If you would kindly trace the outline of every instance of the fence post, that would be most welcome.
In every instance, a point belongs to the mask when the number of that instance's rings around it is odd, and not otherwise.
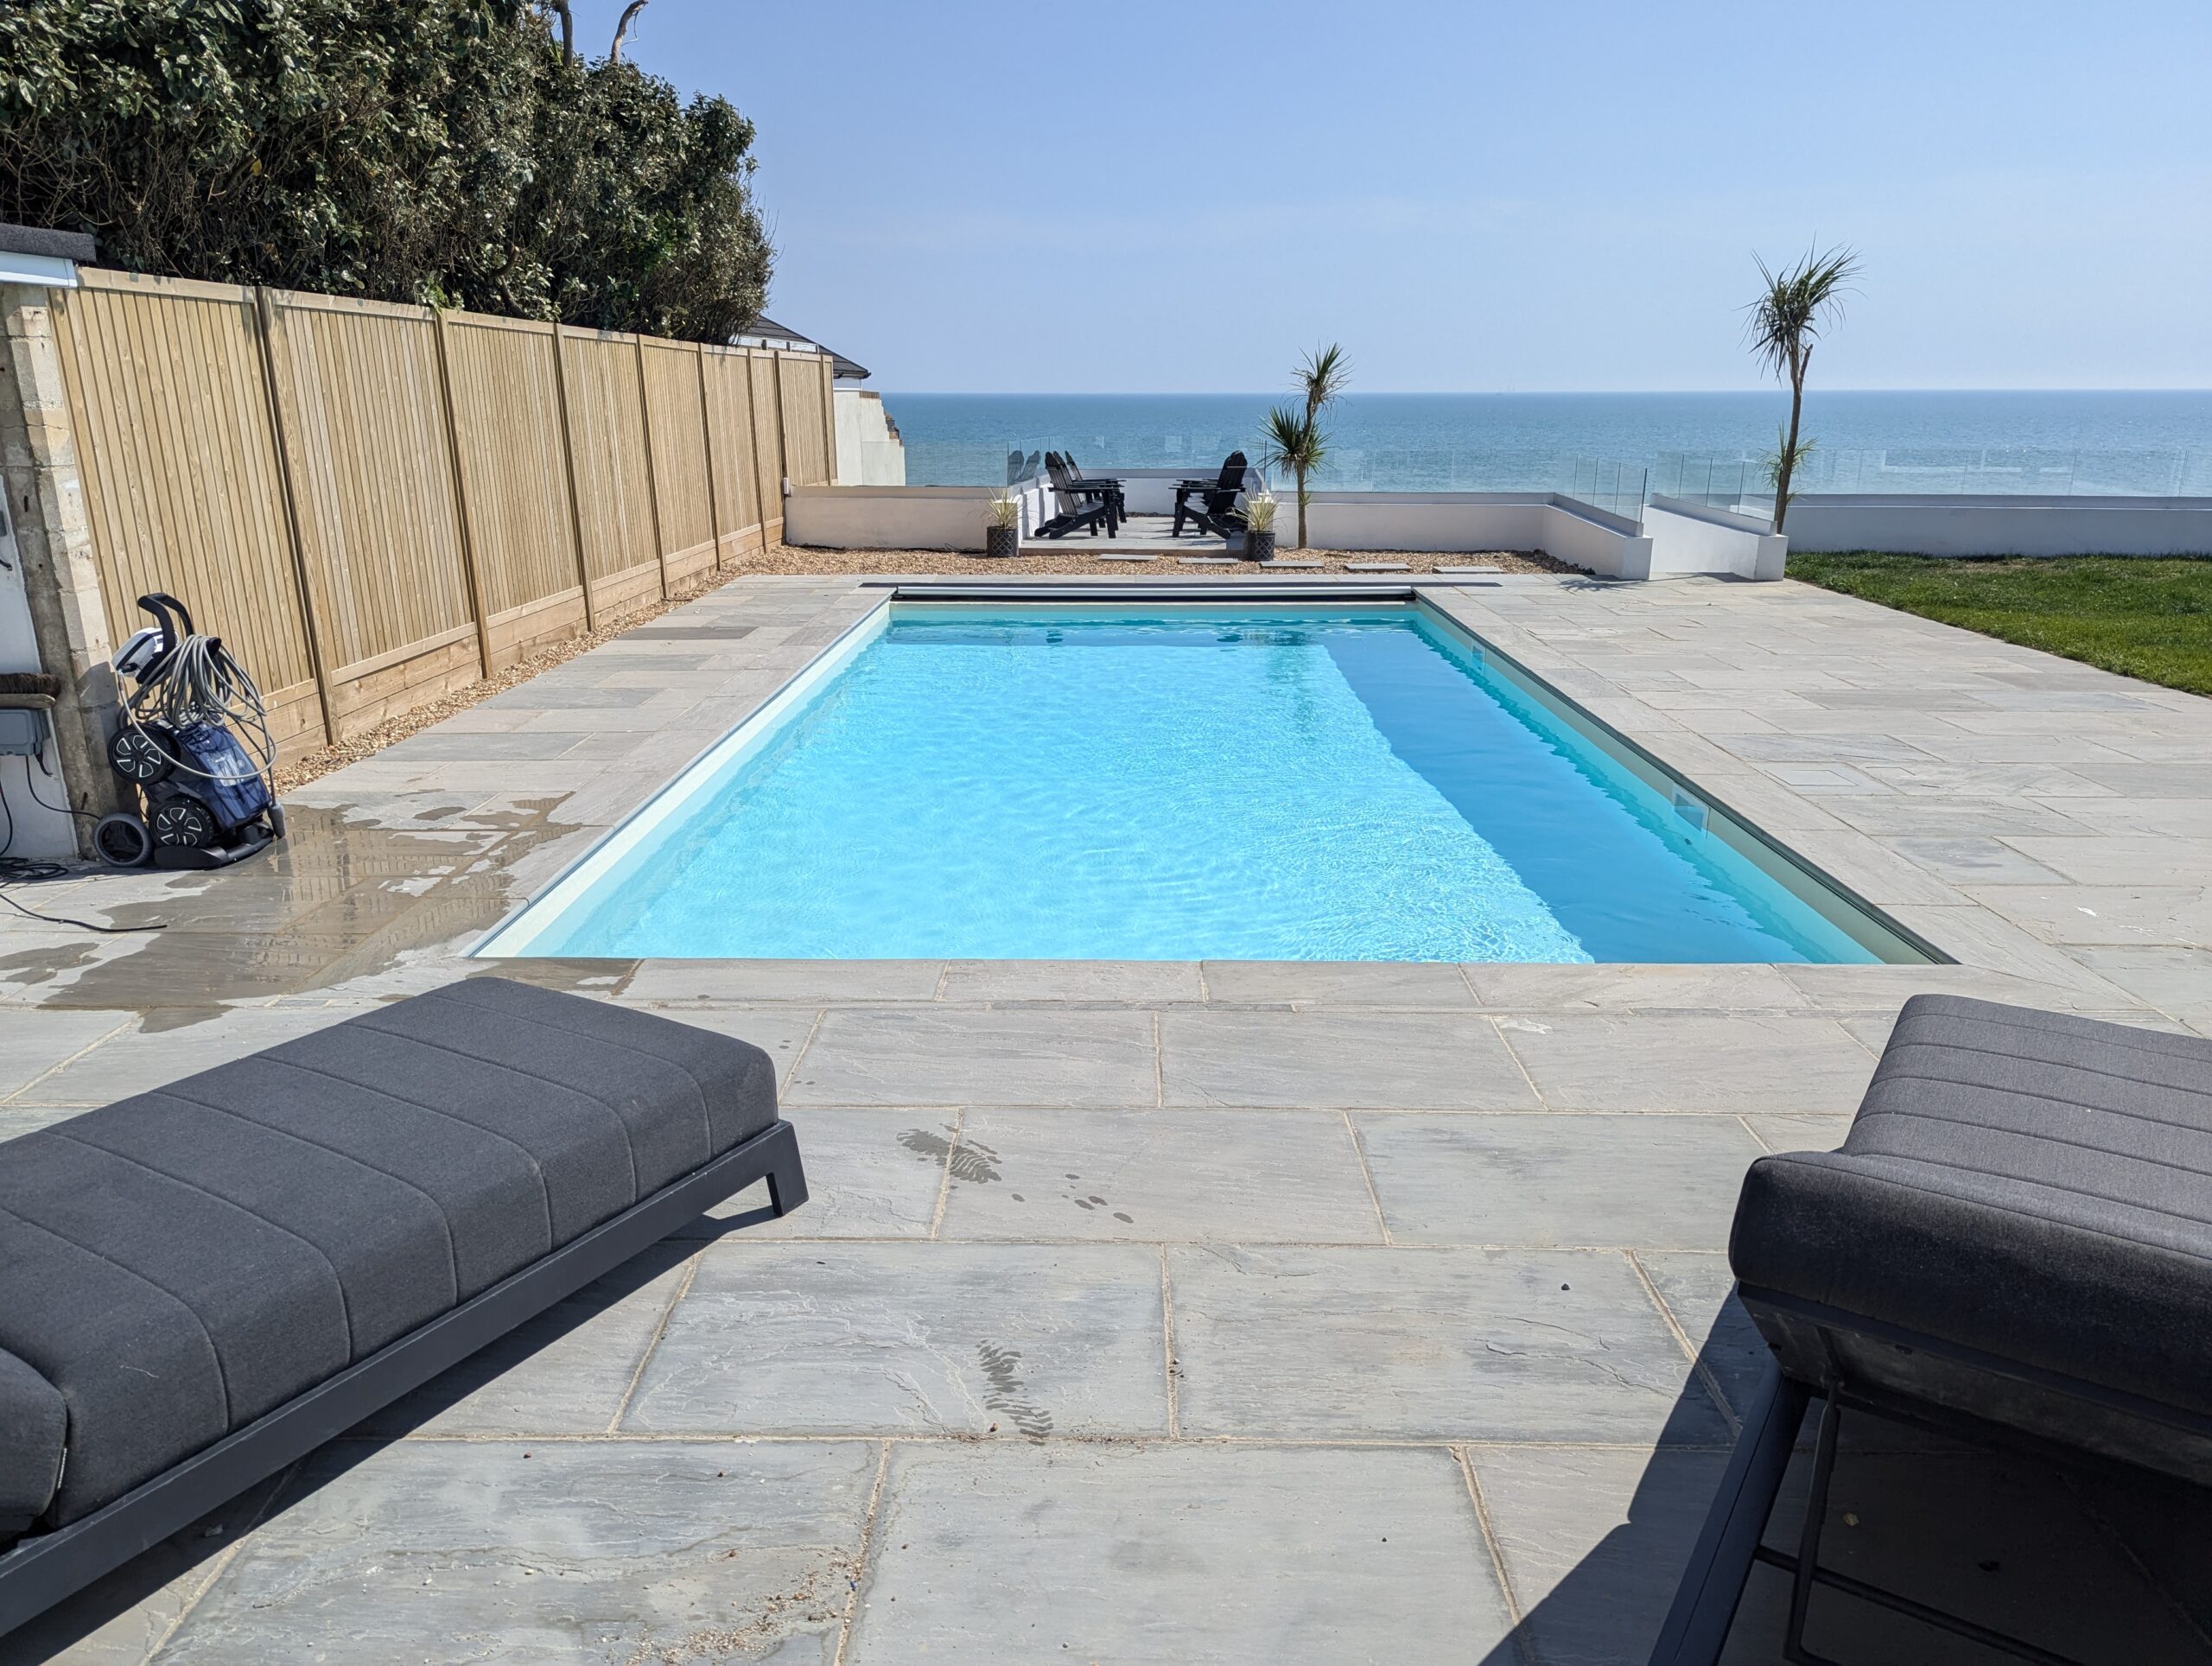
[[[777,503],[780,519],[785,505],[784,492],[789,482],[790,470],[786,428],[784,381],[784,354],[779,349],[772,353],[773,366],[774,403],[776,421]]]
[[[476,557],[473,522],[452,390],[449,362],[447,314],[443,308],[432,308],[442,408],[445,419],[449,459],[454,475],[463,571],[476,626],[482,675],[488,679],[494,672],[487,606]]]
[[[636,349],[636,361],[649,499],[662,599],[665,600],[671,594],[666,562],[668,557],[658,503],[657,472],[654,459],[650,390],[645,368],[645,347],[643,334],[633,335]]]
[[[52,715],[53,730],[77,851],[86,857],[95,855],[86,819],[116,810],[120,801],[106,754],[110,716],[118,704],[106,612],[79,466],[74,414],[67,396],[52,295],[43,288],[0,284],[0,487],[12,501],[0,507],[0,530],[12,523],[39,663],[61,684]]]
[[[267,287],[254,287],[257,340],[276,451],[287,532],[300,599],[305,639],[327,743],[336,745],[340,738],[334,705],[327,657],[302,536],[276,360],[274,302]]]
[[[582,595],[587,634],[596,631],[596,611],[582,531],[580,503],[575,467],[570,401],[566,381],[563,327],[556,319],[552,325],[552,338],[561,423],[561,440],[576,569]]]
[[[709,511],[710,531],[714,546],[713,569],[719,572],[723,565],[723,534],[715,478],[715,450],[711,399],[709,388],[703,344],[694,341],[693,346],[697,374]]]
[[[749,460],[755,481],[757,504],[762,546],[765,552],[769,540],[770,502],[777,500],[764,461],[764,438],[758,399],[758,356],[749,348],[745,353],[750,456]]]

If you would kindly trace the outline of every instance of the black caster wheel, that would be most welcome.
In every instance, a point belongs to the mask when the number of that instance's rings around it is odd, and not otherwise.
[[[286,836],[286,823],[285,813],[280,803],[272,800],[267,809],[266,818],[273,838],[283,841]]]
[[[146,823],[137,815],[116,812],[99,818],[93,831],[93,844],[101,860],[117,868],[133,868],[144,865],[151,855],[154,842]]]
[[[111,766],[119,777],[142,787],[153,785],[167,778],[174,769],[174,758],[169,749],[167,734],[136,725],[126,725],[111,738],[108,747]]]
[[[212,815],[198,800],[181,797],[159,805],[152,811],[151,823],[154,841],[162,847],[208,848],[217,842],[218,829]]]

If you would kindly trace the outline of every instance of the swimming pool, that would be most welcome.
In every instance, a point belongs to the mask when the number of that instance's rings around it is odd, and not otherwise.
[[[1890,925],[1427,605],[962,605],[897,601],[871,615],[476,951],[495,956],[820,958],[1283,959],[1569,962],[1867,962],[1929,958]]]

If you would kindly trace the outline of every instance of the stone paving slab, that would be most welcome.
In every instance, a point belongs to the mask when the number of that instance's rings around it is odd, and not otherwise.
[[[1166,1010],[1160,1018],[1163,1103],[1177,1106],[1392,1106],[1477,1110],[1534,1109],[1537,1097],[1489,1019],[1470,1014],[1321,1010],[1287,1013],[1210,1008]]]
[[[1278,1663],[1481,1660],[1507,1636],[1511,1623],[1489,1564],[1463,1474],[1449,1452],[1180,1444],[1135,1447],[896,1447],[879,1510],[872,1573],[861,1594],[847,1658],[855,1666],[931,1660],[982,1662]]]
[[[793,1104],[884,1105],[968,1104],[1114,1106],[1157,1102],[1159,1091],[1151,1014],[1107,1010],[1060,1011],[889,1008],[879,1010],[834,1010],[825,1014],[791,1081]]]
[[[1507,1115],[1480,1116],[1376,1113],[1355,1118],[1379,1206],[1395,1243],[1488,1244],[1522,1247],[1722,1248],[1745,1167],[1764,1151],[1758,1139],[1734,1116]]]
[[[651,1434],[817,1434],[1018,1432],[1026,1435],[1165,1434],[1168,1427],[1160,1260],[1156,1249],[1116,1245],[752,1243],[739,1238],[708,1249],[645,1366],[620,1428]]]
[[[1179,1426],[1184,1434],[1326,1440],[1488,1440],[1726,1444],[1731,1431],[1694,1377],[1690,1360],[1625,1256],[1602,1253],[1397,1248],[1169,1249]]]
[[[1147,1108],[1124,1111],[979,1110],[963,1118],[961,1150],[970,1160],[954,1165],[940,1236],[946,1238],[1039,1242],[1108,1239],[1135,1242],[1380,1243],[1383,1235],[1352,1137],[1342,1114],[1327,1111],[1160,1111]]]
[[[359,1443],[340,1441],[309,1459],[282,1511],[263,1523],[186,1618],[161,1657],[187,1663],[352,1663],[756,1658],[832,1662],[879,1459],[872,1444],[404,1442],[365,1453]]]
[[[1502,1033],[1548,1107],[1575,1110],[1816,1111],[1855,1110],[1876,1061],[1834,1019],[1752,1013],[1586,1014],[1568,1012],[1504,1021]]]

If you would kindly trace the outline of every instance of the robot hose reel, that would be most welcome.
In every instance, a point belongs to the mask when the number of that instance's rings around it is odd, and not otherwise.
[[[116,814],[102,818],[93,836],[102,856],[114,865],[200,869],[226,866],[254,855],[284,833],[284,819],[270,777],[276,756],[260,690],[218,638],[196,634],[188,608],[173,596],[154,592],[137,602],[156,623],[134,635],[114,658],[114,671],[134,685],[108,749],[110,766],[140,795],[144,814]]]

